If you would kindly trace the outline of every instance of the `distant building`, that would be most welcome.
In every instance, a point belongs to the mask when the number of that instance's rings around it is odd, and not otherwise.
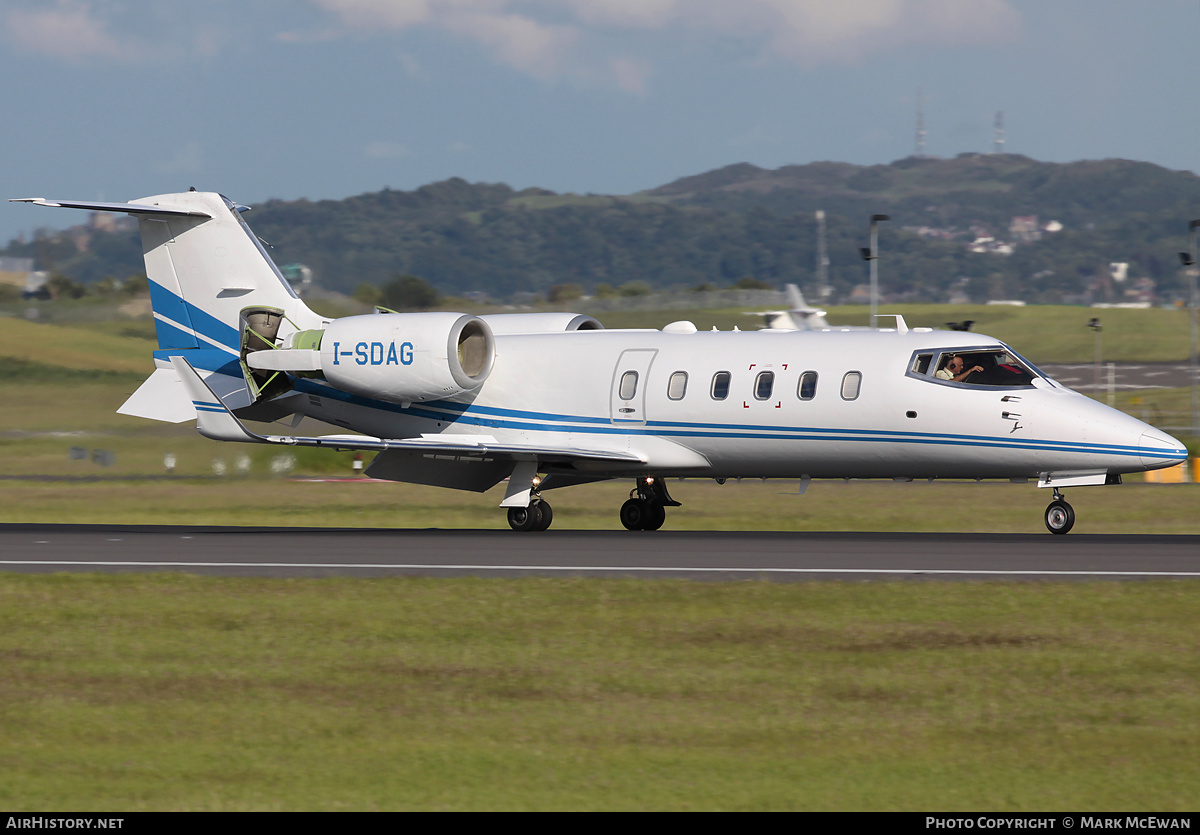
[[[1040,240],[1042,236],[1042,231],[1036,215],[1030,216],[1015,216],[1011,218],[1009,230],[1011,240],[1016,243],[1031,243]]]

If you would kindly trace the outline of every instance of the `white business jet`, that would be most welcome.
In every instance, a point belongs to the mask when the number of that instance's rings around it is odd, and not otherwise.
[[[1157,429],[1055,383],[1005,344],[986,336],[905,326],[874,330],[700,332],[688,321],[653,330],[605,330],[591,317],[566,313],[494,315],[380,312],[329,320],[311,311],[292,290],[241,216],[246,209],[217,194],[191,191],[117,203],[23,199],[41,205],[127,213],[138,217],[159,345],[154,372],[118,411],[171,423],[195,419],[199,433],[214,440],[378,451],[366,474],[376,478],[482,492],[507,479],[502,505],[514,530],[546,530],[553,517],[544,493],[553,488],[624,477],[636,483],[619,516],[629,530],[657,530],[676,503],[667,492],[667,478],[794,478],[804,490],[812,478],[983,479],[1036,480],[1055,492],[1044,522],[1056,535],[1070,531],[1075,517],[1060,488],[1120,483],[1121,474],[1172,466],[1188,455],[1182,443]],[[312,417],[355,433],[309,437],[255,433],[243,420],[272,421]]]

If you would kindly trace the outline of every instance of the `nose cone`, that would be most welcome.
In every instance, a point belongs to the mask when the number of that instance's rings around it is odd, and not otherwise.
[[[1187,459],[1187,451],[1183,444],[1173,437],[1155,428],[1151,428],[1142,433],[1139,444],[1140,457],[1144,468],[1148,470],[1167,467],[1179,464]]]

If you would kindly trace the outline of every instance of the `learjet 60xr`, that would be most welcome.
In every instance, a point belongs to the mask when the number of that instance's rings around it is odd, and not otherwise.
[[[374,478],[482,492],[506,480],[502,505],[514,530],[546,530],[553,516],[544,494],[551,489],[610,479],[631,479],[635,485],[619,513],[628,530],[657,530],[675,503],[666,489],[669,478],[790,478],[806,487],[812,478],[971,479],[1034,480],[1055,492],[1044,519],[1052,533],[1067,533],[1075,518],[1060,488],[1120,483],[1122,474],[1172,466],[1187,458],[1185,446],[1164,432],[1063,387],[998,340],[977,334],[907,327],[900,316],[892,328],[705,332],[679,321],[658,330],[606,330],[592,317],[567,313],[472,315],[454,312],[376,313],[328,320],[312,311],[293,291],[242,217],[247,209],[218,194],[192,191],[116,203],[24,198],[39,205],[128,213],[138,218],[158,340],[154,372],[118,411],[170,423],[196,419],[199,433],[215,440],[378,452],[366,473]],[[304,437],[253,432],[244,422],[304,417],[344,428],[344,434]]]

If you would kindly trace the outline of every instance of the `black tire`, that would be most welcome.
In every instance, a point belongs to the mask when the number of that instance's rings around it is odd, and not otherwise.
[[[642,528],[644,530],[651,531],[660,529],[665,522],[666,516],[665,506],[656,502],[649,502],[647,512]]]
[[[648,514],[647,503],[640,499],[630,499],[623,504],[620,511],[620,521],[627,530],[642,530]]]
[[[541,514],[537,504],[526,507],[514,507],[508,509],[508,522],[513,530],[522,532],[536,530],[541,518]]]
[[[545,531],[550,527],[553,519],[553,511],[551,506],[545,501],[541,501],[536,504],[539,514],[539,521],[533,530],[540,531]]]
[[[1052,534],[1061,535],[1068,533],[1073,527],[1075,520],[1075,514],[1073,508],[1064,500],[1054,500],[1048,506],[1045,513],[1045,525]]]

